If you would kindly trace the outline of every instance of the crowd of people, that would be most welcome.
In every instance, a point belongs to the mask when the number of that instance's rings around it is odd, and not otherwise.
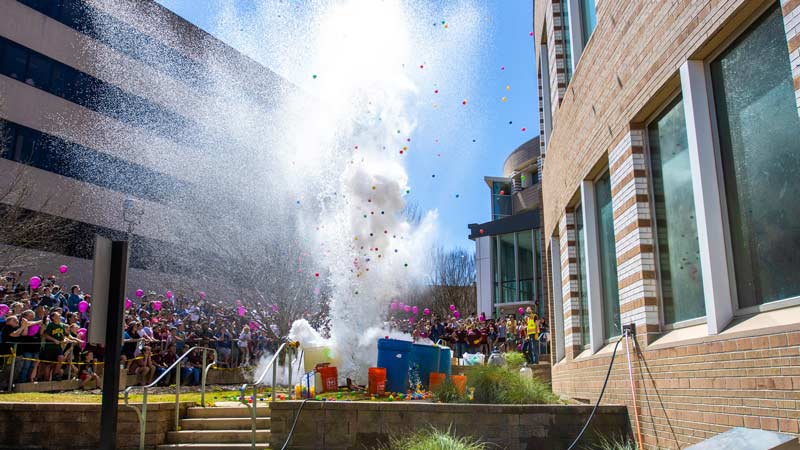
[[[507,352],[516,351],[524,353],[529,363],[538,364],[540,355],[548,352],[549,328],[545,319],[537,315],[529,306],[522,314],[509,314],[495,318],[487,317],[482,313],[476,317],[474,312],[463,318],[458,314],[450,314],[443,316],[435,314],[425,315],[420,319],[406,318],[396,314],[391,316],[388,324],[390,328],[412,334],[414,341],[428,340],[447,345],[453,350],[454,357],[461,358],[467,353],[488,355],[493,351]]]
[[[217,366],[230,368],[253,365],[264,355],[275,351],[280,342],[280,332],[275,324],[265,325],[264,316],[251,314],[240,303],[211,301],[201,292],[190,297],[180,294],[139,291],[131,300],[126,299],[121,359],[128,374],[136,375],[138,384],[148,384],[175,362],[180,355],[194,347],[204,347],[216,350]],[[15,272],[8,272],[0,282],[0,359],[7,363],[15,357],[15,383],[80,379],[82,387],[91,385],[100,387],[104,346],[92,344],[87,332],[91,318],[91,295],[82,291],[80,285],[72,285],[65,289],[54,275],[44,278],[35,286]],[[202,351],[193,351],[182,365],[182,381],[188,384],[200,384]],[[206,352],[209,364],[215,355]]]

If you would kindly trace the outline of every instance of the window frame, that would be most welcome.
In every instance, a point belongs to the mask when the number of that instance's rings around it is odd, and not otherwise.
[[[691,319],[670,323],[666,322],[664,314],[665,309],[662,288],[662,277],[660,253],[658,242],[659,227],[657,226],[654,190],[653,162],[651,156],[649,127],[654,122],[682,95],[680,85],[672,91],[653,113],[646,118],[642,125],[644,154],[647,167],[647,182],[649,195],[648,206],[651,219],[651,229],[653,245],[654,261],[656,272],[656,280],[657,286],[659,326],[662,331],[669,331],[707,323],[707,315]]]
[[[758,8],[729,36],[712,52],[702,60],[706,84],[705,89],[710,108],[710,115],[711,133],[713,141],[713,150],[717,171],[716,183],[718,187],[720,195],[719,201],[723,216],[722,218],[726,259],[727,263],[726,268],[728,275],[734,318],[753,315],[763,312],[777,310],[800,305],[800,295],[757,305],[740,308],[735,266],[733,258],[733,246],[728,203],[728,196],[725,183],[717,113],[713,89],[713,82],[711,72],[711,64],[724,53],[730,49],[736,41],[750,31],[752,26],[777,4],[780,9],[780,3],[776,0]],[[787,58],[791,56],[786,47]]]
[[[591,332],[593,324],[591,319],[589,299],[589,289],[587,275],[589,268],[588,256],[586,252],[588,245],[585,231],[586,229],[586,223],[583,216],[584,212],[584,206],[582,199],[571,207],[573,217],[575,233],[576,261],[576,270],[578,289],[578,304],[580,315],[579,323],[581,330],[581,341],[579,344],[582,350],[591,349]],[[586,323],[589,328],[584,331],[584,311],[583,304],[584,300],[586,304]],[[577,224],[578,217],[580,217],[582,227],[580,232]],[[584,259],[586,271],[584,271],[581,266],[581,258]],[[580,233],[583,232],[583,245],[579,245],[580,239]],[[586,290],[583,289],[583,280],[586,280]]]
[[[616,235],[614,245],[615,250],[614,261],[614,265],[616,270],[617,288],[617,301],[619,310],[620,334],[613,336],[606,336],[605,323],[605,309],[606,305],[605,290],[605,277],[602,260],[600,258],[600,209],[597,203],[597,182],[607,174],[609,178],[609,187],[611,191],[612,217],[612,229],[614,228],[613,217],[613,188],[610,187],[611,179],[610,166],[606,163],[603,169],[598,172],[598,174],[589,180],[593,186],[593,196],[595,219],[596,235],[597,241],[596,245],[597,249],[597,268],[600,278],[600,305],[601,309],[600,314],[600,321],[602,341],[604,345],[612,343],[622,335],[622,326],[621,309],[619,289],[619,268],[616,262]],[[587,260],[587,269],[589,262]]]

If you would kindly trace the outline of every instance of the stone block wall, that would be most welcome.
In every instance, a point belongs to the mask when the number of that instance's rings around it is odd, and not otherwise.
[[[432,427],[442,430],[450,429],[454,434],[475,437],[509,450],[555,450],[566,449],[582,427],[591,410],[591,406],[577,405],[486,405],[376,402],[308,402],[304,405],[289,448],[299,450],[324,448],[329,450],[364,449],[389,440],[390,436],[401,435]],[[271,402],[271,448],[282,448],[301,402]],[[608,435],[614,434],[621,435],[629,433],[628,415],[624,406],[603,406],[598,410],[592,426]]]
[[[82,450],[97,449],[99,445],[101,408],[101,404],[57,403],[0,403],[0,448],[34,448],[46,450]],[[174,431],[175,403],[155,403],[148,404],[145,442],[147,450],[165,442],[167,431]],[[136,413],[128,407],[119,404],[118,418],[117,449],[138,449],[140,430],[139,422]],[[186,410],[190,405],[189,401],[180,404],[181,416],[185,415]]]

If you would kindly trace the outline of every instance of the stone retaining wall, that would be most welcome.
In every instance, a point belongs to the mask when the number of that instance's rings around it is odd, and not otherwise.
[[[472,436],[509,450],[555,450],[566,449],[582,427],[591,410],[591,406],[581,405],[481,405],[459,404],[369,402],[307,402],[304,406],[289,448],[299,450],[324,448],[329,450],[366,449],[388,440],[390,436],[417,431],[429,427],[445,430],[449,428],[457,435]],[[281,448],[287,437],[300,401],[271,402],[271,448]],[[630,430],[627,411],[624,406],[601,406],[593,421],[593,428],[606,436],[628,434]]]
[[[0,403],[0,448],[13,449],[26,448],[48,450],[70,450],[97,449],[99,445],[101,408],[99,404],[53,403]],[[167,431],[174,431],[175,403],[155,403],[147,405],[146,449],[154,449],[156,445],[164,443]],[[139,423],[135,412],[130,408],[119,404],[118,418],[117,449],[138,449],[139,437]],[[191,402],[184,402],[180,404],[182,418]]]

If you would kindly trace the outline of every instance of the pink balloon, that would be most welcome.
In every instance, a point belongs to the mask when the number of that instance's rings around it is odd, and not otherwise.
[[[405,312],[409,312],[411,311],[411,307],[407,305],[403,307]]]
[[[132,301],[128,298],[126,298],[125,301],[125,309],[128,310],[132,307]]]
[[[78,335],[85,335],[87,333],[87,329],[85,328],[80,328],[78,331]]]
[[[166,291],[165,295],[167,299],[171,299],[173,296],[173,292],[171,290],[167,290],[169,291]]]
[[[454,311],[454,313],[453,314],[456,319],[459,319],[460,317],[460,313],[458,311]]]
[[[5,304],[0,304],[0,316],[2,316],[6,315],[9,311],[9,306]]]
[[[273,304],[272,307],[272,311],[273,313],[277,313],[279,310],[278,306],[277,304]],[[243,307],[242,309],[244,309]]]
[[[135,292],[136,297],[141,298],[144,296],[144,291],[141,289],[137,289]]]
[[[520,307],[519,309],[518,307],[518,313],[520,314],[524,314],[525,311],[524,308]]]
[[[430,315],[431,312],[429,308],[426,308],[423,310],[423,314],[426,315]]]
[[[246,313],[246,309],[244,307],[240,306],[237,309],[238,315],[244,317]]]
[[[84,300],[82,300],[78,305],[78,310],[82,313],[86,312],[87,311],[89,307],[89,303]]]
[[[158,301],[154,301],[156,302],[153,302],[153,308],[156,312],[157,311],[161,310],[162,306],[162,302]]]
[[[413,317],[411,317],[407,320],[409,320],[409,323],[413,325],[415,320]]]
[[[37,289],[40,287],[42,280],[38,276],[34,276],[30,278],[29,283],[31,289]]]
[[[206,297],[206,293],[204,291],[200,291],[199,294],[200,299],[204,300]]]
[[[418,314],[419,310],[417,306],[413,306],[412,309],[413,314]]]
[[[252,321],[250,321],[248,325],[251,330],[252,331],[257,329],[258,328],[258,324],[256,322]]]
[[[486,316],[481,315],[480,317],[479,315],[479,320],[480,322],[484,322],[486,320],[485,317]]]
[[[393,310],[397,310],[398,308],[398,303],[396,302],[392,302],[390,305],[390,309]]]
[[[34,336],[39,332],[40,326],[41,325],[35,324],[28,327],[28,336]]]
[[[62,274],[66,273],[68,270],[68,266],[66,265],[61,265],[59,268],[59,272]]]
[[[451,304],[450,307],[449,307],[451,311],[456,311],[456,306],[453,304]]]

